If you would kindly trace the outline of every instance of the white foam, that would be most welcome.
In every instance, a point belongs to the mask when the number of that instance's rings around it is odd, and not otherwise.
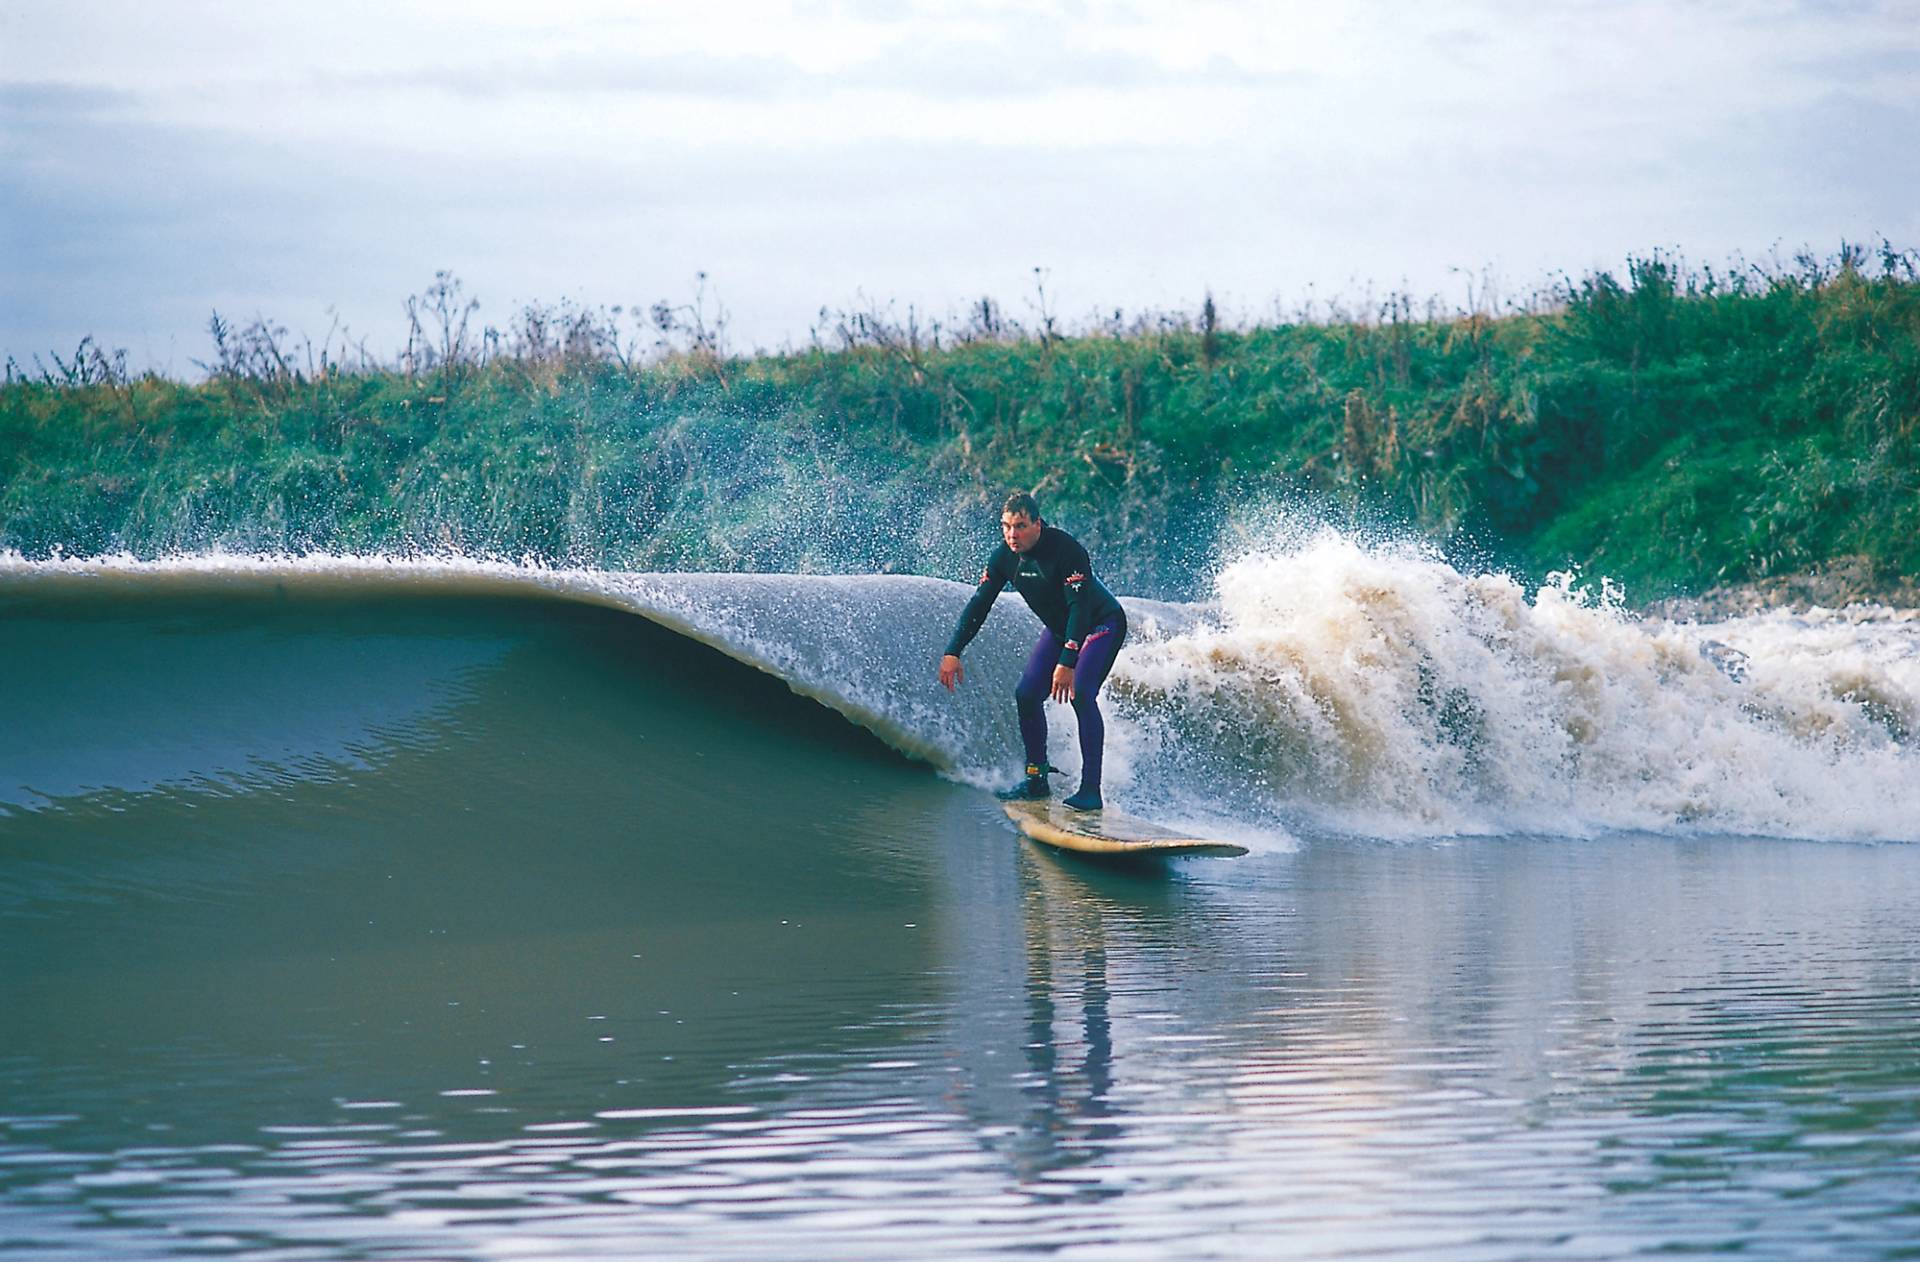
[[[1920,618],[1894,610],[1744,619],[1706,627],[1639,621],[1613,595],[1582,592],[1564,577],[1530,595],[1506,574],[1460,572],[1421,547],[1363,544],[1328,530],[1290,548],[1250,552],[1221,572],[1215,612],[1205,625],[1123,652],[1110,687],[1126,701],[1131,765],[1139,776],[1247,794],[1249,808],[1368,834],[1417,835],[1528,831],[1577,836],[1618,829],[1711,831],[1799,838],[1920,839],[1920,765],[1907,734],[1920,730]]]

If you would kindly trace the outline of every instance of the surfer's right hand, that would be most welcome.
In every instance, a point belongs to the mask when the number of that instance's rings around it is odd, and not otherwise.
[[[941,684],[951,692],[964,678],[964,670],[960,657],[951,653],[942,657],[939,667],[939,679]]]

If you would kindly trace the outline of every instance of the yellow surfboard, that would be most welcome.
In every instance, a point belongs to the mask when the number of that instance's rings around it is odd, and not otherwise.
[[[1248,853],[1246,847],[1223,841],[1198,838],[1111,810],[1079,812],[1053,800],[1020,800],[1003,803],[1005,812],[1022,833],[1037,842],[1067,850],[1096,855],[1191,855],[1236,856]]]

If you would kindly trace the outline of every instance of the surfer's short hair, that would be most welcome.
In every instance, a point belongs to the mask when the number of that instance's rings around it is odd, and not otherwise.
[[[1024,515],[1029,521],[1038,522],[1043,519],[1036,499],[1030,492],[1020,491],[1008,495],[1002,505],[1002,515]]]

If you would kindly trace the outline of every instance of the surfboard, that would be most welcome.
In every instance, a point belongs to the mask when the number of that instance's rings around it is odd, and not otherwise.
[[[1246,847],[1227,842],[1196,837],[1112,810],[1077,812],[1058,801],[1022,800],[1003,803],[1008,818],[1028,837],[1042,844],[1086,854],[1158,856],[1203,855],[1227,857],[1248,854]]]

